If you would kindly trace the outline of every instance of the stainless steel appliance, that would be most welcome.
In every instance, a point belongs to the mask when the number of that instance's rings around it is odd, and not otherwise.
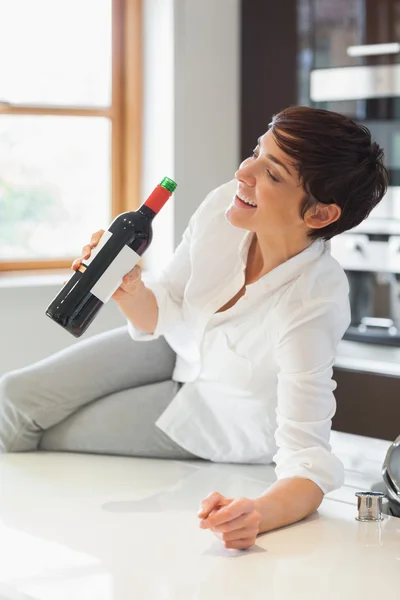
[[[388,192],[380,204],[360,226],[332,240],[332,253],[345,269],[349,280],[352,321],[344,339],[400,346],[400,0],[310,0],[298,0],[298,63],[299,103],[340,112],[364,124],[371,130],[373,138],[384,148],[386,165],[389,171],[390,185]]]
[[[392,513],[396,516],[400,516],[400,436],[398,436],[388,450],[382,469],[383,478],[386,488],[386,494],[389,500],[392,509]]]
[[[373,493],[380,493],[384,494],[385,498],[382,503],[382,512],[391,516],[400,517],[400,436],[398,436],[390,446],[386,454],[382,468],[382,479],[372,486]]]
[[[344,268],[348,277],[350,288],[351,324],[345,335],[344,339],[400,346],[400,235],[392,235],[387,232],[379,232],[372,232],[368,222],[360,228],[356,228],[351,232],[332,238],[332,254]]]

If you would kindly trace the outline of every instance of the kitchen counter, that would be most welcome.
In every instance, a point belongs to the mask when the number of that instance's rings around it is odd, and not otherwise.
[[[400,579],[400,519],[386,516],[381,523],[359,523],[356,519],[356,491],[368,489],[380,478],[380,468],[389,443],[333,432],[331,444],[346,466],[346,483],[341,489],[328,495],[317,512],[302,522],[258,537],[256,545],[247,551],[227,550],[211,532],[199,529],[196,515],[200,500],[211,491],[217,490],[226,495],[257,497],[275,480],[273,466],[216,464],[200,461],[175,461],[76,454],[38,453],[0,455],[0,600],[195,600],[238,599],[301,600],[363,600],[396,592]]]
[[[333,378],[337,384],[335,395],[337,403],[337,409],[333,422],[333,426],[340,431],[360,434],[362,436],[376,437],[393,440],[400,434],[400,348],[342,340],[339,345],[334,367]]]
[[[341,369],[372,373],[396,377],[400,377],[400,347],[388,346],[350,341],[346,340],[342,340],[339,344],[335,363],[335,367]]]

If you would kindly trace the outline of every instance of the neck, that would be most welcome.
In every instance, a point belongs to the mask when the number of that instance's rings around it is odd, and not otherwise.
[[[302,236],[297,239],[288,239],[283,237],[269,236],[263,236],[255,233],[249,251],[247,262],[247,270],[246,283],[250,283],[260,278],[301,252],[311,245],[312,241],[307,237]]]

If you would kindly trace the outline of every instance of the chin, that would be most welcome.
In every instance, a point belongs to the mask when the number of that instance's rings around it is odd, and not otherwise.
[[[245,218],[245,215],[239,213],[243,212],[238,210],[231,204],[227,209],[225,213],[226,218],[231,225],[242,229],[253,230],[249,225],[249,220]]]

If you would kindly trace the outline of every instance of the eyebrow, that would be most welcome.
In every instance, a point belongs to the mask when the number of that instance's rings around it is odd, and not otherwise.
[[[283,167],[289,175],[290,176],[292,176],[292,174],[288,169],[285,164],[280,161],[279,159],[272,155],[268,153],[266,153],[265,156],[273,162]],[[257,140],[258,145],[260,146],[261,135]]]

